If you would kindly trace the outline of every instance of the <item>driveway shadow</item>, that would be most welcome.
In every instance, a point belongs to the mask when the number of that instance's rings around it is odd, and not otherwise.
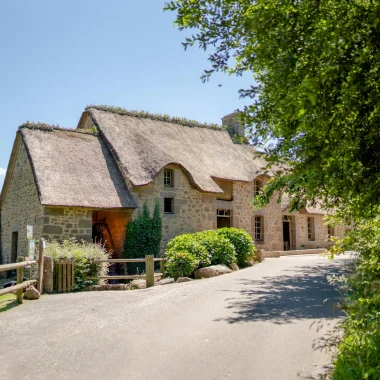
[[[282,272],[297,272],[290,275],[284,274],[273,277],[265,277],[260,280],[241,279],[237,282],[242,287],[239,291],[224,290],[222,291],[236,294],[226,299],[227,304],[226,308],[232,310],[233,315],[229,317],[215,320],[216,321],[226,321],[231,324],[255,321],[271,321],[277,324],[293,323],[296,319],[306,319],[333,318],[345,316],[338,306],[339,294],[336,288],[328,282],[327,275],[341,275],[350,271],[352,266],[352,260],[347,263],[340,263],[318,264],[307,267],[295,267]]]

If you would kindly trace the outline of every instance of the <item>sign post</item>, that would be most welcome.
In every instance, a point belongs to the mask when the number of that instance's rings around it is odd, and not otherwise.
[[[32,259],[34,259],[35,255],[35,250],[36,246],[35,241],[33,238],[33,226],[31,225],[27,225],[27,230],[28,248],[28,257]]]

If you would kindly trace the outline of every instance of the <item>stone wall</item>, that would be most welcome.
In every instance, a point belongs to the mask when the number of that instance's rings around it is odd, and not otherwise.
[[[75,238],[79,241],[84,240],[90,242],[92,241],[92,210],[88,210],[83,208],[65,207],[43,207],[43,220],[42,237],[48,240],[56,240],[60,241]]]
[[[216,197],[211,195],[203,194],[196,189],[192,188],[183,170],[177,165],[168,165],[166,168],[173,170],[174,178],[173,187],[165,187],[163,180],[163,169],[159,172],[154,181],[147,185],[132,188],[140,210],[145,201],[147,203],[152,214],[157,199],[159,201],[161,210],[163,229],[163,237],[161,246],[163,254],[164,248],[169,240],[180,234],[187,233],[191,233],[207,229],[212,229],[216,228]],[[174,212],[171,214],[164,214],[164,198],[173,198]],[[137,216],[138,208],[133,212],[133,216]]]
[[[298,238],[296,241],[296,245],[297,249],[327,248],[331,247],[331,242],[327,239],[328,233],[327,226],[324,220],[324,215],[316,214],[303,214],[299,213],[296,219],[296,231],[299,230]],[[314,217],[315,239],[316,240],[308,241],[307,219],[309,217]]]
[[[298,255],[311,254],[324,254],[326,251],[326,249],[320,248],[316,248],[314,249],[302,249],[298,250],[280,251],[276,251],[278,252],[280,256]]]
[[[251,223],[252,237],[254,232],[254,216],[263,216],[264,230],[264,240],[261,242],[255,242],[258,249],[264,249],[268,251],[277,250],[283,250],[283,238],[282,215],[281,204],[277,203],[278,194],[276,192],[267,206],[259,210],[252,210],[250,207],[251,217]],[[256,178],[259,179],[264,187],[270,177],[263,175]],[[247,204],[250,205],[253,194],[253,180],[250,184],[251,188],[250,197]]]
[[[43,209],[40,203],[31,167],[24,144],[21,142],[16,158],[15,165],[12,173],[8,190],[3,203],[1,222],[1,234],[3,258],[4,263],[9,263],[11,259],[12,241],[12,232],[18,232],[18,256],[28,256],[27,225],[34,225],[34,235],[37,239],[41,235],[43,222]]]
[[[264,215],[264,240],[259,247],[269,250],[282,248],[282,237],[281,206],[273,199],[270,204],[261,210],[254,212],[250,204],[253,196],[253,181],[249,183],[243,182],[233,182],[233,201],[219,200],[216,194],[204,194],[190,185],[189,180],[183,170],[177,165],[169,165],[165,167],[174,171],[174,187],[165,187],[163,180],[163,168],[153,182],[144,186],[133,187],[133,192],[140,209],[146,201],[152,213],[156,199],[160,202],[163,225],[163,238],[161,248],[161,254],[163,254],[167,242],[179,234],[188,233],[217,228],[217,209],[227,209],[232,211],[231,226],[244,229],[253,236],[254,215]],[[174,198],[174,214],[164,214],[164,198]],[[139,210],[135,210],[133,216],[137,215]]]

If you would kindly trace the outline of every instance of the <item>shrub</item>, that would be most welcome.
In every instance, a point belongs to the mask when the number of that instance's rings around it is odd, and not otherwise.
[[[209,230],[192,234],[186,234],[180,235],[172,239],[167,245],[166,251],[165,253],[167,261],[167,270],[170,274],[174,271],[168,268],[172,268],[182,267],[184,260],[187,264],[190,260],[191,264],[187,265],[187,275],[190,275],[195,269],[217,264],[227,264],[236,262],[236,253],[233,244],[226,238],[214,230]],[[197,262],[194,267],[194,257]],[[240,246],[245,246],[242,242]],[[179,263],[174,263],[177,259]],[[188,272],[191,268],[192,272]]]
[[[153,255],[156,257],[159,255],[162,236],[162,222],[160,214],[159,202],[157,201],[154,208],[153,217],[150,217],[150,212],[146,201],[143,205],[142,210],[137,217],[128,223],[124,248],[124,256],[127,258],[143,258],[147,255]],[[128,264],[128,274],[134,274],[143,272],[146,266],[143,264]]]
[[[206,249],[208,253],[211,257],[211,265],[220,264],[227,264],[236,262],[236,253],[234,247],[229,240],[220,235],[214,230],[208,230],[210,231],[205,231],[194,234],[194,238]]]
[[[60,243],[56,241],[47,242],[47,246],[45,251],[45,255],[52,258],[54,263],[61,259],[73,261],[75,266],[75,280],[72,289],[74,291],[80,291],[87,287],[98,283],[99,281],[86,280],[86,276],[107,276],[109,264],[105,263],[97,264],[91,263],[91,260],[96,259],[108,259],[110,256],[110,252],[107,252],[103,246],[97,243],[90,243],[83,241],[78,243],[74,238]]]
[[[346,313],[346,318],[342,323],[343,335],[338,348],[338,353],[332,375],[332,380],[367,379],[380,379],[380,255],[380,223],[379,210],[375,216],[356,223],[351,230],[329,250],[333,255],[351,249],[359,254],[353,272],[341,277],[342,291],[341,309]]]
[[[231,242],[234,247],[236,252],[237,262],[239,266],[245,266],[248,262],[252,261],[256,258],[255,253],[256,249],[252,238],[244,229],[230,228],[223,228],[217,230],[217,234],[227,239]]]
[[[166,269],[169,275],[175,278],[191,275],[198,266],[199,260],[192,254],[186,251],[178,251],[180,252],[171,251],[166,257],[167,261],[166,262]]]
[[[191,254],[198,259],[198,267],[203,267],[211,265],[211,255],[207,251],[205,247],[195,238],[195,234],[182,234],[184,235],[179,235],[172,239],[167,245],[166,256],[170,256],[176,253],[185,251]]]

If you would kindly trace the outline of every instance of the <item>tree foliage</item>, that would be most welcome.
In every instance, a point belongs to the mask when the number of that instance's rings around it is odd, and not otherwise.
[[[253,102],[241,113],[241,121],[248,125],[254,145],[266,144],[265,157],[270,163],[285,164],[253,202],[256,208],[263,207],[276,192],[288,194],[292,209],[299,209],[318,200],[327,208],[334,208],[340,217],[349,218],[353,228],[347,236],[334,250],[353,248],[360,253],[356,271],[346,280],[349,291],[345,297],[343,306],[347,316],[344,326],[344,334],[332,379],[378,379],[380,375],[379,361],[380,269],[380,218],[380,93],[380,0],[176,0],[166,4],[165,9],[177,12],[175,23],[180,30],[191,29],[196,31],[183,42],[185,48],[194,45],[210,50],[209,61],[211,66],[201,78],[205,81],[216,71],[239,75],[248,72],[253,73],[252,87],[240,90],[240,96],[251,98]]]
[[[127,258],[143,258],[147,255],[153,255],[156,257],[159,255],[162,236],[162,221],[160,213],[160,208],[157,200],[154,210],[152,218],[146,201],[143,205],[142,210],[137,217],[128,223],[124,248],[124,256]],[[127,266],[129,274],[136,274],[136,272],[142,273],[145,269],[145,264],[128,264]]]
[[[332,207],[345,205],[352,206],[349,211],[356,213],[366,207],[378,203],[380,187],[380,133],[379,70],[380,50],[380,2],[367,0],[282,0],[229,0],[180,0],[167,3],[165,9],[177,12],[176,24],[180,30],[195,29],[195,33],[184,41],[185,48],[197,44],[203,49],[210,49],[209,61],[212,67],[202,75],[205,81],[215,70],[239,75],[247,71],[252,73],[254,81],[250,88],[241,90],[241,96],[252,97],[252,104],[244,108],[241,120],[250,127],[254,143],[259,144],[269,140],[273,142],[266,150],[267,158],[272,162],[285,162],[292,167],[292,171],[275,179],[272,188],[289,192],[293,208],[300,208],[317,197],[323,199],[324,203]]]

